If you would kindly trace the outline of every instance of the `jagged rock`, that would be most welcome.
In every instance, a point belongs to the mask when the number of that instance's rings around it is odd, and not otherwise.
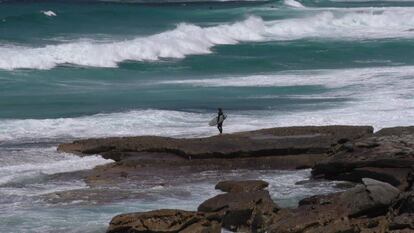
[[[368,133],[355,137],[342,136],[336,131],[334,143],[332,137],[327,141],[332,144],[330,157],[313,168],[313,175],[333,179],[356,181],[360,183],[344,192],[315,196],[302,200],[297,208],[289,209],[281,209],[271,199],[268,191],[264,190],[268,184],[262,181],[224,181],[217,184],[216,188],[226,192],[203,202],[195,212],[172,210],[164,210],[116,216],[112,221],[108,232],[149,232],[214,233],[220,231],[220,227],[239,232],[299,233],[397,233],[414,232],[414,178],[413,174],[414,154],[414,127],[385,129],[373,135]],[[299,142],[303,139],[307,146],[312,145],[313,151],[315,145],[326,145],[326,141],[319,144],[313,140],[324,140],[319,134],[324,130],[312,131],[314,137],[307,135],[300,139],[309,128],[293,129],[285,128],[286,132],[282,133],[281,129],[272,129],[233,135],[228,139],[229,150],[216,150],[215,139],[197,139],[201,141],[175,141],[171,139],[155,139],[168,141],[168,150],[177,142],[175,149],[168,152],[178,156],[196,155],[196,158],[215,156],[258,156],[272,152],[282,153],[280,145],[286,146],[294,141]],[[138,147],[126,146],[124,141],[114,146],[115,150],[137,148],[147,148],[145,144]],[[246,137],[254,141],[236,150],[233,143],[246,142]],[[125,179],[129,179],[135,174],[129,170]],[[155,153],[146,151],[150,159]],[[123,162],[130,164],[130,160],[122,158]],[[213,145],[213,148],[206,148],[205,145]],[[192,147],[196,145],[202,148]]]
[[[223,227],[233,231],[258,232],[264,232],[264,227],[274,212],[276,212],[279,208],[272,200],[268,192],[268,191],[260,190],[262,191],[236,192],[232,192],[218,195],[205,201],[198,207],[198,211],[208,213],[215,213],[219,215],[222,220],[222,225]]]
[[[398,210],[398,214],[403,214],[405,213],[414,214],[414,191],[409,191],[411,192],[407,192],[400,196],[399,200],[396,203],[394,207],[394,209]]]
[[[412,171],[412,168],[398,168],[400,169],[383,167],[379,166],[380,167],[367,167],[355,168],[348,172],[339,173],[335,179],[340,180],[344,180],[348,181],[357,182],[357,183],[362,181],[362,177],[367,177],[389,183],[396,187],[400,187],[402,190],[406,189],[409,185],[406,178],[408,174]]]
[[[107,229],[107,233],[184,233],[220,233],[221,229],[220,224],[216,221],[211,221],[207,219],[205,215],[198,213],[189,211],[177,210],[170,210],[165,209],[161,210],[158,210],[140,213],[133,213],[123,214],[116,216],[111,220],[109,228]]]
[[[394,204],[389,215],[389,222],[390,220],[389,229],[392,230],[409,230],[413,232],[414,232],[414,193],[412,190],[411,192],[407,192],[400,195],[398,199]]]
[[[257,190],[265,188],[268,184],[263,181],[257,181],[250,180],[246,181],[230,181],[218,183],[231,190],[236,189],[236,192],[232,192],[218,195],[202,203],[199,207],[197,212],[178,210],[159,210],[141,213],[136,213],[122,214],[113,218],[106,233],[137,233],[141,232],[150,233],[173,232],[182,233],[213,233],[220,232],[222,227],[235,231],[254,232],[264,232],[265,227],[271,217],[279,208],[272,200],[268,191],[264,190]],[[247,188],[243,189],[241,185],[245,184]]]
[[[352,149],[341,147],[332,149],[332,154],[326,160],[319,163],[313,167],[312,173],[313,177],[337,180],[344,180],[356,182],[361,182],[361,179],[365,177],[374,179],[389,183],[397,187],[401,190],[405,190],[410,186],[410,182],[407,178],[413,170],[414,162],[414,127],[399,127],[395,128],[383,129],[372,136],[359,139],[354,142],[346,142],[353,144]]]
[[[289,232],[304,232],[308,233],[313,232],[382,232],[378,230],[383,228],[386,223],[385,216],[389,207],[398,196],[399,190],[387,183],[382,182],[370,179],[363,179],[364,183],[356,186],[342,193],[315,196],[302,200],[298,208],[279,210],[273,217],[271,226],[267,230],[270,232],[278,233]]]
[[[413,233],[414,231],[414,215],[410,214],[403,214],[393,217],[389,225],[389,230],[404,230],[402,229],[411,230]]]
[[[223,186],[229,193],[220,194],[202,203],[198,208],[198,212],[175,210],[161,210],[139,213],[123,214],[113,218],[108,229],[107,233],[119,233],[123,232],[134,233],[143,232],[150,233],[171,232],[184,233],[213,233],[220,232],[221,227],[237,232],[256,233],[290,233],[294,232],[303,233],[324,233],[353,232],[357,233],[398,232],[409,232],[414,230],[414,192],[406,192],[401,194],[398,189],[387,183],[363,177],[362,183],[344,192],[310,197],[300,201],[298,208],[290,209],[281,209],[273,202],[267,190],[257,190],[266,187],[267,183],[262,181],[227,181],[221,182],[216,186]],[[247,189],[241,188],[244,183]]]
[[[222,181],[218,183],[215,187],[215,189],[218,189],[224,192],[249,192],[262,190],[266,188],[269,184],[267,182],[260,180],[251,180],[235,181],[229,180],[231,181]]]

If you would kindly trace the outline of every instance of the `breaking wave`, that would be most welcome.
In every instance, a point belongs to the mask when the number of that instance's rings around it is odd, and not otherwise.
[[[284,4],[287,6],[298,8],[304,8],[304,5],[303,7],[302,3],[299,2],[294,0],[284,0]]]
[[[118,63],[129,60],[136,61],[156,61],[161,59],[172,58],[180,59],[190,55],[212,53],[211,48],[217,45],[230,45],[242,42],[250,42],[294,40],[308,38],[348,39],[352,40],[384,38],[414,38],[414,10],[410,9],[396,8],[394,9],[368,9],[355,12],[335,12],[325,11],[309,17],[267,21],[259,17],[251,16],[245,20],[230,24],[225,24],[209,27],[201,27],[196,25],[183,23],[178,25],[175,29],[145,37],[140,37],[130,40],[111,42],[86,41],[82,40],[77,42],[65,43],[34,48],[10,45],[0,45],[0,69],[10,70],[23,68],[34,69],[49,69],[64,64],[72,64],[82,66],[105,67],[117,67]]]
[[[13,153],[19,153],[20,156],[13,154],[8,157],[11,162],[10,166],[6,160],[0,167],[0,186],[3,185],[13,183],[23,183],[27,182],[32,183],[49,175],[91,169],[96,166],[109,163],[114,161],[105,159],[99,156],[93,156],[81,157],[65,153],[58,153],[55,147],[48,148],[42,148],[37,150],[33,149],[21,149]],[[29,160],[23,156],[35,156],[37,160]],[[13,163],[13,160],[19,159],[22,160],[17,163]],[[3,154],[0,158],[5,159]],[[40,152],[41,156],[37,156]]]
[[[259,75],[236,77],[220,78],[198,79],[173,80],[156,82],[155,84],[174,85],[185,85],[203,87],[257,87],[292,86],[317,85],[323,86],[329,88],[340,88],[350,86],[360,87],[365,86],[369,88],[378,86],[382,88],[395,88],[395,86],[400,86],[398,92],[409,89],[412,85],[412,78],[414,74],[414,66],[400,66],[398,67],[380,67],[364,68],[325,70],[286,71],[268,75]],[[359,92],[359,89],[354,90]]]

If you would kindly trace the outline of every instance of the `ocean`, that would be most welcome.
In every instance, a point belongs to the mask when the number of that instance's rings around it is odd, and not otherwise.
[[[294,205],[301,197],[335,190],[331,182],[322,182],[317,188],[304,185],[294,186],[295,182],[309,178],[310,171],[233,171],[220,175],[206,175],[205,180],[190,183],[192,188],[199,187],[185,198],[169,197],[170,189],[150,187],[157,201],[151,200],[113,202],[96,205],[80,202],[51,204],[43,201],[42,196],[58,191],[88,188],[80,176],[72,174],[111,162],[98,156],[83,157],[55,152],[58,144],[80,138],[137,135],[154,135],[178,137],[199,137],[217,134],[217,129],[207,125],[220,106],[228,116],[224,126],[225,133],[279,126],[343,124],[348,125],[373,125],[376,130],[386,127],[412,125],[414,116],[414,1],[327,0],[241,1],[116,1],[4,1],[0,3],[0,232],[103,232],[112,216],[122,212],[150,210],[163,207],[195,209],[200,202],[215,194],[214,183],[223,178],[245,175],[254,178],[261,177],[270,182],[274,199],[287,206]],[[179,190],[191,189],[185,183]]]

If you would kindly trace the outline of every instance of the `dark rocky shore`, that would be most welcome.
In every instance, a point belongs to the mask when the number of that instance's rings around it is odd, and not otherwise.
[[[218,183],[215,188],[224,192],[200,204],[197,211],[170,210],[164,209],[147,212],[122,214],[113,218],[107,231],[111,233],[153,232],[210,233],[220,232],[222,228],[237,232],[325,232],[329,233],[350,232],[414,232],[414,127],[402,127],[383,129],[374,134],[371,126],[325,126],[323,127],[298,127],[276,128],[204,138],[178,139],[148,136],[81,140],[59,146],[59,150],[86,156],[92,154],[100,154],[104,157],[114,159],[115,163],[98,167],[89,172],[86,179],[90,186],[96,186],[122,183],[123,179],[138,180],[159,173],[171,177],[179,174],[195,173],[207,170],[234,169],[291,169],[312,168],[313,179],[345,180],[357,184],[343,192],[309,197],[301,200],[297,208],[281,208],[271,199],[266,182],[258,180],[231,180]]]

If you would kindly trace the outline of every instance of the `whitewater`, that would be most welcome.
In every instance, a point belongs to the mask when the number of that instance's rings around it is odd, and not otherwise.
[[[296,40],[306,38],[344,39],[351,40],[397,38],[414,38],[414,10],[401,8],[386,9],[364,8],[355,12],[323,11],[311,16],[289,19],[264,21],[261,17],[250,16],[245,20],[229,24],[222,24],[210,27],[201,27],[193,24],[181,23],[174,29],[145,37],[138,37],[132,40],[118,41],[108,43],[96,41],[82,40],[76,42],[66,43],[35,48],[3,44],[0,48],[0,68],[8,70],[25,68],[32,69],[50,69],[58,65],[71,64],[82,66],[107,67],[117,67],[118,63],[129,60],[136,61],[155,61],[166,58],[181,59],[190,55],[212,53],[211,48],[218,45],[230,45],[245,42],[281,41]]]
[[[414,101],[412,101],[412,90],[414,90],[414,66],[403,66],[401,67],[383,67],[335,70],[315,70],[282,72],[279,74],[236,77],[163,81],[147,84],[148,86],[153,85],[169,86],[173,85],[209,87],[278,87],[301,86],[324,86],[330,89],[338,89],[336,91],[322,95],[262,95],[247,97],[259,100],[264,99],[293,98],[328,99],[350,98],[349,103],[329,110],[315,110],[290,113],[275,114],[275,111],[262,111],[260,119],[252,120],[252,114],[233,112],[225,125],[229,132],[233,132],[279,126],[293,126],[298,124],[311,125],[340,124],[352,125],[359,124],[373,125],[376,130],[386,127],[401,125],[410,125],[412,117],[414,117]],[[50,139],[79,138],[114,136],[149,135],[184,137],[192,137],[211,136],[214,132],[206,123],[206,119],[210,119],[214,114],[204,113],[149,109],[122,112],[92,115],[73,118],[4,120],[0,121],[0,141],[7,141],[11,142],[22,141],[39,142]]]

